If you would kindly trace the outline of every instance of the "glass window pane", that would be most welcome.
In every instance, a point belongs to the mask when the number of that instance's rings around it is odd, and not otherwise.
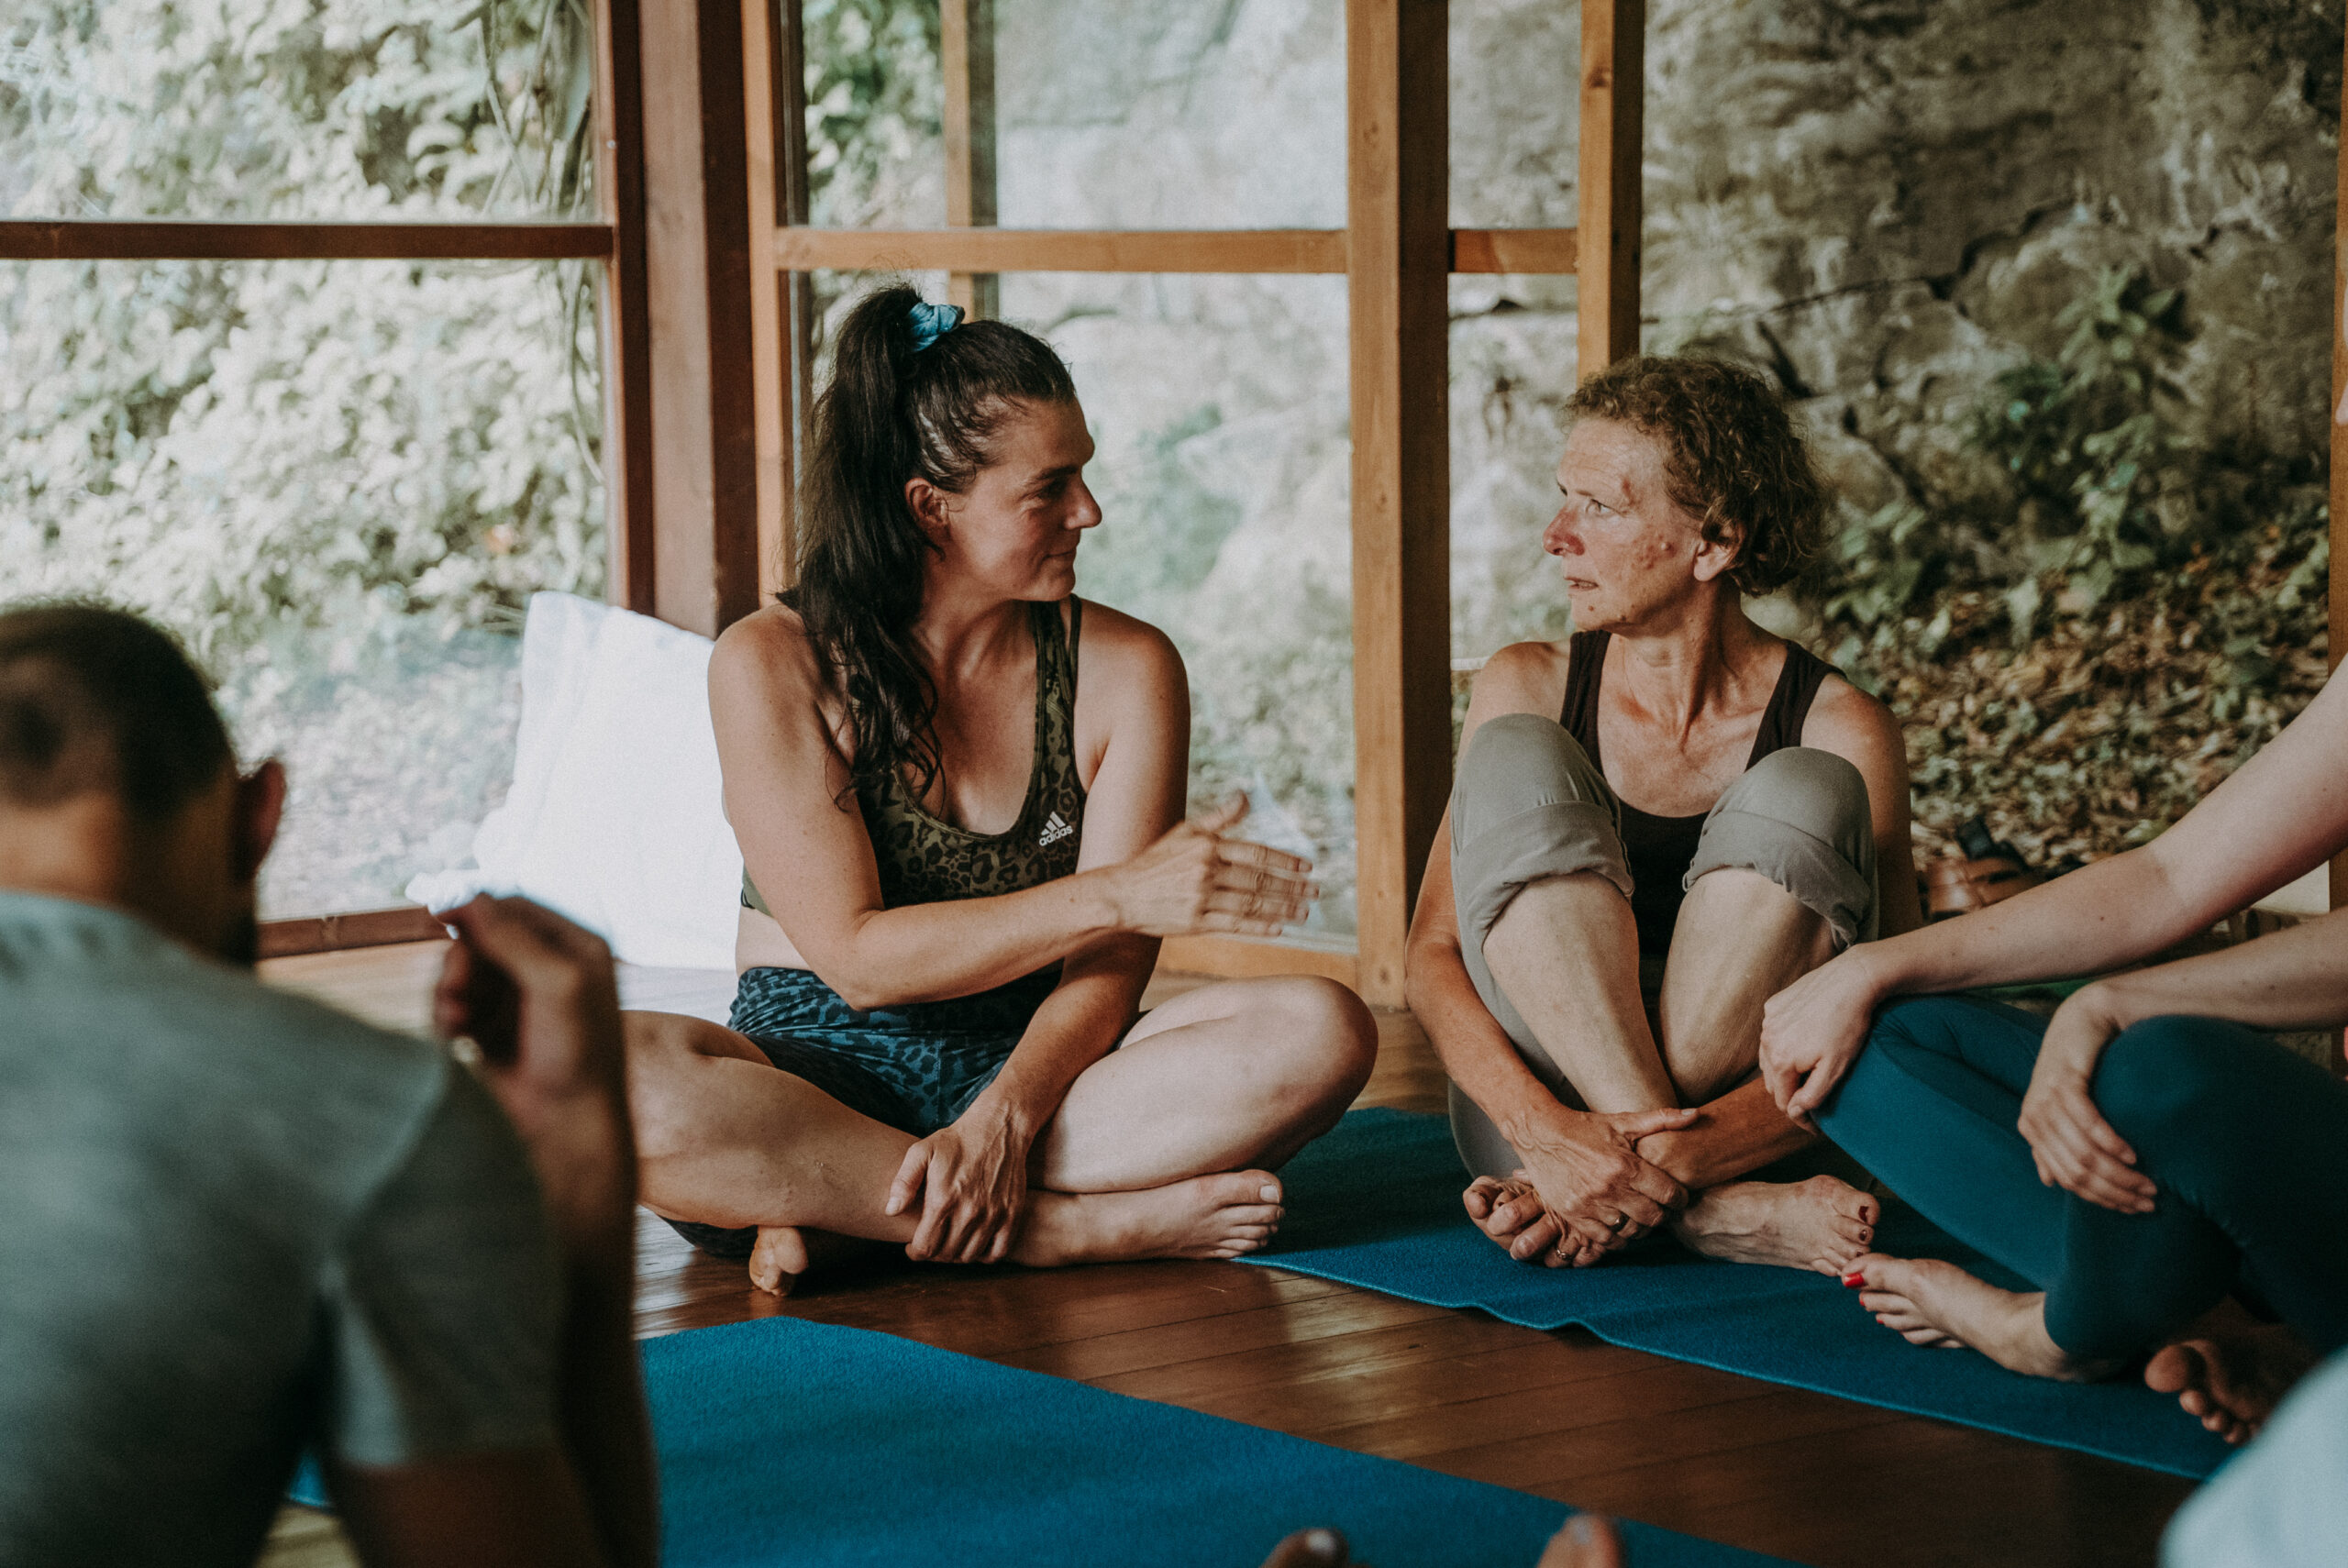
[[[1355,929],[1346,293],[1343,278],[1020,274],[1002,279],[1003,315],[1048,337],[1069,361],[1099,449],[1088,477],[1105,515],[1079,553],[1080,591],[1159,625],[1173,638],[1186,661],[1193,706],[1191,795],[1194,811],[1246,790],[1255,807],[1240,832],[1312,857],[1325,892],[1307,929],[1335,934]]]
[[[936,228],[946,224],[938,6],[897,0],[802,0],[811,223],[823,227]]]
[[[593,38],[589,0],[486,0],[464,6],[439,0],[338,0],[329,6],[252,0],[15,0],[0,21],[0,217],[437,220],[592,215]]]
[[[1580,7],[1556,0],[1479,0],[1451,6],[1449,30],[1450,221],[1454,227],[1571,227],[1578,223],[1578,93],[1580,53]]]
[[[1564,404],[1577,385],[1578,323],[1574,278],[1459,275],[1450,281],[1449,379],[1451,440],[1451,625],[1454,659],[1480,659],[1512,641],[1565,636],[1570,620],[1556,564],[1544,554],[1540,540],[1560,500],[1554,475],[1564,448]]]
[[[263,914],[271,918],[395,905],[413,873],[460,862],[475,823],[510,780],[517,709],[519,615],[529,592],[547,588],[600,594],[606,558],[593,266],[584,263],[0,263],[0,600],[52,595],[98,596],[154,615],[182,635],[216,678],[243,757],[284,756],[294,786],[285,829],[263,879]]]
[[[1105,6],[1095,0],[995,0],[999,222],[1009,227],[1115,228],[1340,227],[1346,212],[1345,40],[1343,0],[1304,0],[1291,4]]]

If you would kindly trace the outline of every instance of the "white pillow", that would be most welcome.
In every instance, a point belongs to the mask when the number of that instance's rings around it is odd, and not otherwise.
[[[705,689],[711,641],[624,610],[566,593],[533,595],[523,638],[523,704],[514,781],[505,802],[483,821],[474,837],[472,867],[420,874],[406,886],[407,897],[439,912],[482,891],[524,894],[603,934],[621,961],[658,966],[731,968],[743,862],[723,809],[720,776]]]

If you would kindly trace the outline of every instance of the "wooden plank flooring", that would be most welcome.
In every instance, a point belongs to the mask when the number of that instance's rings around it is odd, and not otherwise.
[[[2190,1484],[2117,1463],[1611,1347],[1582,1331],[1541,1332],[1262,1266],[1156,1262],[1059,1271],[920,1268],[883,1258],[776,1299],[750,1289],[739,1265],[700,1256],[648,1215],[640,1228],[638,1332],[647,1336],[779,1314],[864,1328],[1618,1514],[1823,1568],[2121,1568],[2154,1562],[2158,1535]],[[437,944],[275,961],[269,977],[402,1028],[419,1026]],[[1380,1064],[1361,1103],[1441,1110],[1444,1078],[1412,1019],[1382,1015]],[[629,1005],[703,1012],[721,1008],[725,981],[690,972],[628,970],[622,982]],[[1153,1000],[1200,982],[1161,976]]]

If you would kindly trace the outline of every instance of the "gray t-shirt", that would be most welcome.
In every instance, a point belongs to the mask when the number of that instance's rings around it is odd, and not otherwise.
[[[0,1564],[250,1564],[305,1442],[363,1466],[553,1442],[561,1289],[554,1249],[524,1150],[488,1092],[433,1044],[375,1029],[194,954],[128,914],[71,901],[0,892]]]

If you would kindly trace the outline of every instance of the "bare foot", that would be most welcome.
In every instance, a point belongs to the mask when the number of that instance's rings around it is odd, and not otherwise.
[[[1619,1534],[1611,1521],[1604,1516],[1584,1512],[1572,1517],[1548,1544],[1535,1568],[1622,1568],[1623,1555]]]
[[[1036,1266],[1152,1258],[1228,1259],[1258,1250],[1272,1237],[1282,1215],[1280,1184],[1269,1172],[1251,1171],[1203,1176],[1146,1190],[1075,1195],[1037,1191],[1013,1254],[1014,1261]]]
[[[2316,1359],[2287,1329],[2280,1325],[2258,1325],[2176,1341],[2156,1352],[2145,1368],[2145,1385],[2158,1392],[2177,1394],[2181,1408],[2230,1444],[2240,1444],[2255,1436],[2288,1389],[2312,1366]]]
[[[1965,1346],[1977,1350],[2003,1367],[2027,1375],[2083,1383],[2111,1375],[2119,1364],[2088,1362],[2064,1352],[2045,1332],[2043,1293],[2016,1293],[1999,1289],[1949,1263],[1929,1259],[1901,1260],[1870,1253],[1856,1261],[1844,1282],[1859,1281],[1860,1302],[1882,1324],[1916,1344]]]
[[[801,1230],[791,1226],[761,1227],[748,1264],[749,1279],[758,1289],[781,1297],[787,1297],[810,1266],[808,1249]]]
[[[1674,1236],[1694,1251],[1728,1261],[1801,1268],[1841,1276],[1867,1251],[1880,1209],[1877,1199],[1833,1176],[1817,1176],[1798,1183],[1733,1182],[1704,1191],[1670,1224]]]
[[[1545,1202],[1522,1170],[1506,1180],[1487,1176],[1478,1177],[1463,1193],[1463,1205],[1479,1229],[1518,1261],[1549,1260],[1562,1230],[1546,1210]]]

